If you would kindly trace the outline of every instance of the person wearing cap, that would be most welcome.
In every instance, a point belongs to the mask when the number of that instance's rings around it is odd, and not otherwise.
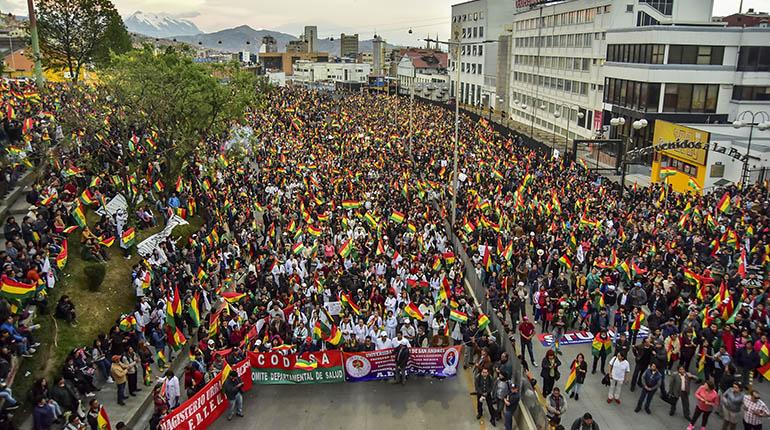
[[[384,330],[380,330],[375,340],[375,345],[377,350],[387,349],[391,347],[391,343],[388,337],[388,335]]]
[[[571,426],[569,430],[599,430],[599,426],[593,419],[592,415],[587,411],[583,416],[576,419]]]
[[[508,378],[508,387],[509,387],[507,396],[503,399],[504,405],[503,421],[505,430],[512,430],[513,426],[513,416],[519,404],[521,394],[520,396],[519,387]]]
[[[113,380],[117,387],[117,403],[120,405],[125,405],[124,401],[127,397],[125,392],[127,381],[128,366],[121,362],[121,355],[114,355],[112,358],[112,363],[110,371]]]

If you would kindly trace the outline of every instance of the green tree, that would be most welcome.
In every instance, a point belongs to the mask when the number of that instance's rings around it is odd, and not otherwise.
[[[123,54],[132,49],[132,41],[122,19],[119,14],[115,13],[110,20],[102,39],[95,52],[93,59],[96,65],[100,67],[105,67],[109,62],[112,54]]]
[[[38,19],[42,53],[45,66],[51,68],[65,67],[74,83],[78,81],[83,66],[94,61],[96,55],[121,45],[123,36],[119,35],[121,28],[125,31],[120,17],[111,1],[107,0],[38,0]]]
[[[222,135],[244,119],[246,113],[258,108],[268,86],[254,75],[245,71],[236,63],[211,66],[194,62],[190,52],[172,47],[159,51],[146,45],[144,49],[134,50],[122,55],[113,56],[109,66],[101,75],[102,90],[111,96],[115,105],[131,107],[121,114],[121,121],[157,131],[160,140],[158,144],[158,155],[164,158],[167,167],[165,174],[168,183],[176,177],[201,140]]]

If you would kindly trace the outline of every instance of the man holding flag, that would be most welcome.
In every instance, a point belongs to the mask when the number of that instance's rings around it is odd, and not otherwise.
[[[223,379],[222,391],[229,402],[229,406],[227,416],[228,421],[232,420],[234,414],[239,417],[243,417],[243,388],[244,384],[237,372],[230,368],[229,364],[226,364],[221,374],[221,378]]]

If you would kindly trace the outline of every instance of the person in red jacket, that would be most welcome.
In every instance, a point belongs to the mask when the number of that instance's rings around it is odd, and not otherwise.
[[[204,377],[202,373],[198,370],[192,364],[188,364],[185,366],[184,379],[184,384],[188,399],[200,390],[203,385],[204,381]]]

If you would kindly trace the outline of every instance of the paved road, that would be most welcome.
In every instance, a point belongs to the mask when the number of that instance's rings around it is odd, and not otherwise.
[[[602,375],[598,369],[595,375],[591,374],[592,359],[590,343],[585,345],[562,346],[563,353],[560,357],[562,379],[555,384],[563,390],[570,364],[577,354],[581,352],[585,355],[588,365],[588,374],[579,400],[567,399],[568,408],[563,421],[564,426],[568,428],[574,420],[589,411],[603,430],[625,429],[624,430],[686,429],[688,422],[682,415],[681,403],[677,404],[676,416],[669,416],[670,405],[661,399],[658,391],[651,404],[651,416],[643,411],[635,414],[634,409],[639,398],[640,388],[630,393],[630,385],[625,385],[622,390],[620,405],[606,403],[608,391],[601,383]],[[723,421],[718,415],[712,414],[706,429],[721,429]],[[534,347],[535,357],[539,363],[547,349],[535,338]],[[767,403],[770,398],[770,383],[754,384],[763,393],[762,397]],[[539,374],[540,368],[531,368],[532,372],[538,381],[538,385],[543,384]],[[694,387],[690,396],[691,413],[695,410]],[[629,361],[633,372],[634,361],[632,353]],[[696,428],[700,429],[700,418]],[[690,370],[694,373],[694,363]],[[535,330],[540,333],[539,327]]]
[[[254,428],[267,428],[300,430],[309,429],[356,429],[363,430],[398,429],[485,430],[486,424],[475,419],[475,399],[469,395],[471,378],[469,372],[463,372],[456,377],[443,380],[428,378],[412,378],[403,386],[385,382],[374,382],[308,385],[276,385],[256,386],[244,396],[245,418],[234,417],[229,423],[223,415],[210,429],[215,430],[250,430]]]

